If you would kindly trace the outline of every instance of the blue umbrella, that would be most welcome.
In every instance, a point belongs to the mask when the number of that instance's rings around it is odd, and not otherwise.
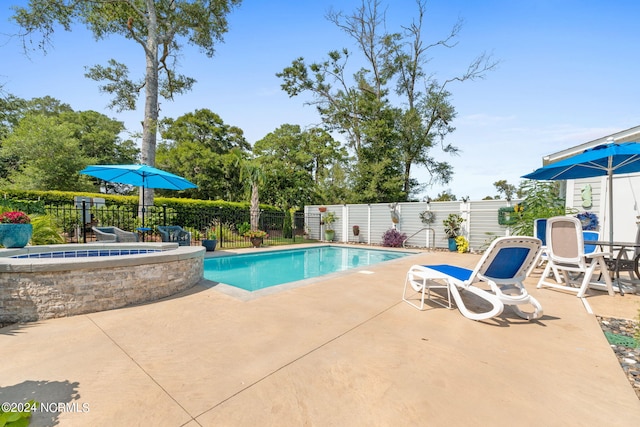
[[[144,202],[144,188],[155,188],[181,190],[198,187],[186,179],[177,175],[143,164],[141,165],[91,165],[79,172],[109,182],[133,185],[133,186],[142,187],[142,199]],[[143,207],[142,225],[144,226],[144,205]]]
[[[521,177],[536,180],[565,180],[604,176],[608,176],[610,242],[613,242],[613,175],[640,172],[640,142],[628,142],[623,144],[610,143],[601,145],[588,149],[581,153],[557,162],[552,163]]]

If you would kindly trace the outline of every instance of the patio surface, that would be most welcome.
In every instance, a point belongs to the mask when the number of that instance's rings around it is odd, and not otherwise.
[[[535,290],[539,270],[528,279],[528,290],[543,304],[545,316],[531,323],[518,318],[508,307],[499,318],[478,322],[463,317],[457,309],[450,310],[431,304],[422,313],[401,300],[405,274],[411,264],[450,263],[471,268],[479,260],[477,255],[437,252],[427,252],[352,272],[251,298],[240,298],[207,281],[178,296],[153,303],[116,310],[0,328],[0,402],[23,402],[31,398],[47,404],[62,402],[62,411],[33,414],[32,426],[340,426],[402,426],[411,425],[448,426],[490,425],[495,426],[640,426],[640,404],[596,320],[575,295],[549,289]],[[586,299],[596,314],[637,320],[640,297],[631,295],[609,297],[605,292],[591,291]]]

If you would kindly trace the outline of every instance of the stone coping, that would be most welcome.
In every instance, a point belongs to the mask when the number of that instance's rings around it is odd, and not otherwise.
[[[97,243],[29,246],[17,249],[0,249],[0,272],[30,272],[59,271],[104,268],[126,266],[133,266],[183,260],[202,256],[206,249],[201,246],[180,246],[176,243],[155,243],[134,242],[130,243]],[[163,251],[151,253],[113,256],[104,256],[73,258],[8,258],[11,256],[34,253],[87,250],[114,249],[118,248],[137,249],[157,249]]]

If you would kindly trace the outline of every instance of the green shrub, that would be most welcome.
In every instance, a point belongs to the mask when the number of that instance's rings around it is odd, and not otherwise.
[[[286,238],[292,238],[293,234],[292,223],[292,219],[290,214],[285,214],[284,217],[284,221],[282,231],[283,229],[283,237]]]
[[[31,239],[31,245],[39,245],[60,244],[64,243],[64,237],[63,239],[61,228],[54,217],[50,215],[31,215],[31,223],[33,227],[33,233]]]
[[[251,227],[249,223],[247,222],[243,222],[245,223],[238,224],[236,227],[237,232],[239,235],[243,235],[251,229]]]
[[[559,195],[558,184],[538,181],[528,181],[523,184],[523,190],[526,195],[523,201],[514,211],[517,218],[515,222],[511,227],[512,233],[514,235],[533,236],[533,224],[535,219],[542,218],[549,218],[555,216],[564,215],[567,213],[564,200]]]
[[[11,411],[8,412],[0,408],[0,426],[13,427],[25,427],[29,425],[31,416],[31,410],[27,410],[23,412]],[[37,404],[34,400],[30,400],[24,404],[24,408],[34,408],[35,410]]]

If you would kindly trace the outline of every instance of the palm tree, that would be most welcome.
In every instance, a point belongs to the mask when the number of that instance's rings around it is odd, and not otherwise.
[[[236,166],[240,167],[240,180],[249,185],[251,189],[250,210],[250,220],[251,230],[254,231],[258,229],[259,217],[260,217],[259,202],[259,185],[264,183],[265,176],[261,167],[254,159],[246,159],[238,148],[234,148],[232,151],[236,158],[235,162]]]

